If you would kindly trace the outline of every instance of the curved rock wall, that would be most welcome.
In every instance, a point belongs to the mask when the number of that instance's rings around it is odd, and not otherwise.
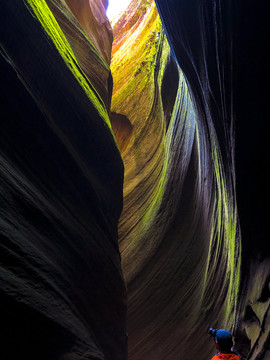
[[[123,280],[117,240],[117,226],[122,207],[123,164],[112,132],[107,109],[109,67],[67,6],[64,1],[22,1],[16,0],[11,2],[1,1],[1,100],[1,173],[1,258],[0,285],[2,337],[1,358],[13,359],[25,356],[29,359],[126,359],[126,288]]]
[[[45,2],[54,15],[56,20],[69,44],[80,67],[83,72],[88,78],[96,91],[96,96],[101,98],[109,112],[110,106],[112,86],[112,80],[109,66],[110,62],[112,42],[113,38],[111,26],[105,14],[105,6],[102,1],[81,1],[49,0]],[[50,28],[48,17],[44,17],[42,20],[45,27]],[[34,0],[32,3],[35,4]]]
[[[123,265],[127,279],[134,277],[140,268],[139,262],[145,263],[146,258],[152,251],[150,245],[148,254],[144,247],[144,235],[151,226],[151,222],[155,217],[158,206],[154,204],[160,202],[159,189],[163,187],[165,174],[164,163],[165,152],[164,139],[166,129],[162,105],[161,84],[164,71],[169,58],[169,47],[165,40],[163,31],[158,17],[156,8],[152,2],[133,2],[126,18],[120,19],[114,29],[115,39],[113,47],[111,68],[114,81],[112,104],[112,112],[126,116],[132,126],[132,134],[126,149],[122,154],[125,167],[125,175],[124,196],[125,200],[123,214],[119,226],[119,238],[120,246],[123,257]],[[153,246],[157,246],[159,242],[153,241]],[[174,74],[179,77],[177,67]],[[174,99],[172,99],[171,111],[172,111]]]
[[[90,359],[127,360],[126,337],[126,283],[128,288],[128,313],[129,359],[163,360],[209,358],[216,351],[207,333],[209,327],[225,327],[234,331],[238,349],[251,360],[267,359],[269,355],[269,300],[270,258],[266,225],[267,211],[263,211],[266,197],[269,193],[266,174],[268,133],[265,113],[268,108],[266,72],[270,63],[266,53],[267,9],[265,2],[203,1],[156,0],[163,27],[153,0],[132,1],[128,9],[114,25],[114,43],[111,54],[112,31],[105,15],[107,0],[15,0],[1,2],[1,105],[0,237],[0,292],[3,347],[1,355],[6,359],[20,358],[26,353],[28,359]]]
[[[128,145],[122,153],[125,169],[124,192],[124,206],[119,225],[120,247],[123,260],[123,269],[128,288],[129,359],[195,359],[199,351],[202,358],[210,357],[213,345],[211,341],[205,346],[209,326],[221,326],[232,328],[235,320],[240,270],[240,240],[237,215],[232,155],[233,149],[225,150],[219,140],[219,132],[198,105],[171,53],[153,1],[132,1],[127,11],[114,26],[114,38],[111,67],[114,81],[112,111],[124,115],[130,120],[133,129]],[[194,335],[199,332],[206,334],[194,342]]]
[[[269,231],[266,218],[267,214],[265,199],[269,197],[269,188],[266,178],[266,164],[269,164],[269,152],[266,146],[266,139],[269,135],[269,127],[266,120],[269,85],[265,80],[265,74],[269,73],[269,53],[266,49],[268,21],[269,6],[264,1],[254,2],[213,1],[209,2],[191,1],[170,1],[156,0],[171,45],[178,61],[187,79],[202,121],[209,129],[210,138],[212,135],[212,128],[216,132],[227,185],[230,192],[237,201],[242,239],[242,258],[241,279],[235,331],[237,346],[250,359],[266,359],[269,355],[269,307],[270,303],[269,282],[270,271],[269,262],[270,256],[268,243]],[[250,89],[260,89],[255,93]]]

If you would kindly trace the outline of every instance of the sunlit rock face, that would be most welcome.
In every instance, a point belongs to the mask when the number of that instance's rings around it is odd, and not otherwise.
[[[72,49],[81,69],[88,78],[109,111],[111,98],[112,84],[110,69],[109,67],[110,63],[112,42],[113,38],[111,26],[105,14],[106,4],[100,0],[93,1],[83,0],[78,1],[66,0],[47,0],[46,2],[54,15]],[[48,23],[48,19],[44,19],[44,23]]]
[[[130,359],[183,359],[209,358],[213,352],[213,343],[208,337],[209,326],[232,329],[235,322],[241,260],[241,246],[235,194],[235,179],[233,158],[234,144],[232,136],[226,136],[232,131],[231,126],[221,122],[218,128],[202,107],[203,99],[197,99],[175,61],[170,49],[156,9],[154,1],[133,1],[127,10],[114,26],[114,38],[111,67],[114,81],[112,111],[127,118],[132,126],[132,132],[122,155],[125,167],[124,194],[124,206],[119,225],[119,238],[124,273],[128,289],[128,327]]]
[[[108,0],[66,0],[67,4],[79,22],[82,27],[93,42],[95,46],[98,51],[108,63],[110,63],[112,42],[112,31],[110,23],[107,17],[105,12],[108,5]]]
[[[0,256],[1,340],[1,358],[6,359],[96,359],[126,359],[126,289],[122,274],[117,239],[117,225],[122,206],[123,163],[112,132],[107,110],[110,100],[108,87],[111,32],[107,22],[105,34],[100,38],[100,13],[104,12],[104,5],[102,1],[99,13],[97,0],[87,11],[96,20],[94,33],[80,17],[80,8],[69,1],[70,10],[64,1],[15,1],[1,3],[1,124],[0,130],[1,178],[1,245]],[[75,10],[78,21],[70,9]]]
[[[114,83],[111,113],[125,116],[131,124],[131,136],[127,139],[128,145],[121,151],[125,166],[124,209],[119,226],[119,238],[120,246],[123,257],[123,266],[125,270],[125,275],[128,281],[134,277],[141,267],[139,263],[144,264],[150,254],[144,251],[144,242],[143,238],[156,214],[162,195],[160,190],[164,187],[165,167],[165,146],[164,139],[166,132],[166,124],[162,101],[162,84],[166,69],[175,76],[175,84],[170,101],[168,112],[172,112],[178,85],[179,71],[170,54],[170,50],[163,31],[156,7],[152,1],[145,1],[139,2],[133,1],[127,12],[114,27],[114,40],[111,66]],[[157,238],[153,242],[154,247],[158,245]],[[150,245],[148,250],[152,251]],[[138,252],[142,253],[138,257]]]

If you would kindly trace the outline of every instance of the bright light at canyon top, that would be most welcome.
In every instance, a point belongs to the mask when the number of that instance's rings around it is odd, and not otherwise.
[[[125,10],[131,1],[132,0],[109,0],[109,4],[107,10],[107,16],[110,21],[111,21],[117,17],[118,17],[121,12]]]

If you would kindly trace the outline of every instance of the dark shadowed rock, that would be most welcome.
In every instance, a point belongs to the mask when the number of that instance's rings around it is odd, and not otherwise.
[[[268,112],[269,83],[266,79],[269,74],[269,49],[267,36],[269,25],[269,4],[264,1],[255,2],[251,1],[213,1],[209,2],[193,1],[170,1],[156,0],[171,45],[178,61],[186,77],[201,118],[209,129],[210,137],[213,127],[217,135],[228,184],[228,177],[233,177],[233,193],[237,201],[242,238],[242,265],[236,333],[239,337],[238,346],[244,344],[246,354],[250,351],[249,359],[268,359],[267,346],[269,339],[270,324],[269,317],[269,295],[261,296],[269,286],[270,268],[269,264],[270,250],[268,242],[270,230],[266,223],[270,213],[266,205],[269,198],[269,189],[266,170],[269,166],[269,148],[266,144],[269,137]],[[255,316],[258,320],[255,327],[253,320]]]
[[[98,94],[79,66],[64,40],[59,29],[51,26],[49,34],[24,1],[14,1],[1,4],[1,113],[1,269],[0,273],[2,334],[1,353],[3,359],[13,359],[25,356],[29,359],[126,359],[125,313],[126,309],[126,288],[122,277],[120,257],[117,240],[117,226],[122,207],[123,164],[109,125],[109,119],[106,108]],[[35,2],[43,17],[47,14],[53,18],[44,2]],[[71,54],[67,63],[67,54]]]

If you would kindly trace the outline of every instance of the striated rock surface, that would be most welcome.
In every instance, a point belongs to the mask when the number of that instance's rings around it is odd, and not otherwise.
[[[113,38],[111,26],[109,21],[106,15],[106,11],[108,4],[108,0],[66,0],[67,4],[79,22],[81,26],[93,42],[95,47],[107,62],[110,65],[112,42]]]
[[[98,44],[109,44],[109,36],[104,35],[102,42],[94,32],[91,42],[64,1],[1,1],[1,108],[0,147],[1,163],[0,182],[1,186],[0,231],[1,238],[0,273],[1,322],[2,329],[1,358],[11,360],[23,357],[30,359],[126,359],[126,289],[121,270],[121,263],[117,240],[117,225],[122,206],[123,164],[112,131],[107,111],[109,95],[107,83],[109,78],[109,58],[104,61],[105,53],[110,54],[110,47],[100,52]],[[96,18],[97,14],[94,10],[91,17]]]
[[[264,1],[254,2],[213,1],[209,2],[190,1],[186,2],[156,0],[163,21],[176,57],[186,77],[201,119],[206,124],[210,137],[215,129],[224,166],[226,183],[237,202],[242,238],[242,260],[239,302],[237,309],[235,330],[237,345],[251,359],[267,359],[269,355],[270,330],[269,313],[270,298],[269,285],[270,271],[269,262],[270,254],[268,242],[269,232],[267,225],[268,212],[265,200],[269,198],[269,187],[267,183],[266,170],[269,164],[269,150],[266,145],[266,140],[269,136],[269,127],[267,122],[268,104],[269,83],[264,79],[269,72],[269,48],[265,46],[268,21],[269,6]],[[230,181],[230,172],[235,180]],[[215,322],[214,326],[220,326],[220,322]]]
[[[225,327],[234,332],[238,349],[250,360],[269,359],[270,259],[267,222],[269,211],[264,207],[269,192],[266,173],[269,162],[267,117],[268,101],[267,13],[268,7],[265,2],[222,1],[134,0],[113,27],[114,42],[111,54],[112,31],[105,15],[107,0],[2,0],[1,5],[1,44],[0,211],[0,291],[2,330],[1,357],[12,360],[26,355],[28,359],[61,360],[76,359],[133,360],[192,360],[211,357],[216,350],[208,334],[209,327]],[[126,284],[128,289],[128,312],[126,316]],[[129,347],[127,356],[126,326],[128,331]]]
[[[112,112],[126,116],[130,120],[133,130],[128,144],[122,155],[125,167],[124,194],[124,206],[119,225],[120,248],[122,256],[123,268],[128,288],[128,315],[129,359],[167,359],[196,359],[198,352],[203,359],[211,356],[213,345],[208,338],[208,327],[213,326],[232,328],[235,321],[240,274],[241,250],[238,219],[236,206],[232,138],[225,138],[227,148],[223,146],[223,131],[230,131],[226,124],[217,129],[200,107],[171,53],[154,1],[133,1],[127,10],[114,26],[114,39],[111,65],[114,84],[112,103]],[[198,333],[203,335],[194,341]]]
[[[132,125],[132,133],[126,148],[122,153],[125,167],[124,201],[124,208],[119,227],[119,239],[126,279],[133,278],[153,251],[149,245],[149,253],[145,250],[144,235],[151,226],[151,222],[155,217],[158,206],[154,206],[156,202],[160,202],[158,195],[160,187],[164,185],[165,171],[164,167],[165,155],[165,147],[164,140],[166,128],[162,103],[161,85],[165,70],[169,66],[170,52],[155,5],[152,1],[133,1],[125,15],[114,25],[114,37],[111,68],[114,81],[112,104],[112,112],[126,117]],[[179,76],[177,67],[171,58],[171,66],[177,80]],[[171,111],[172,111],[177,89],[171,99]],[[155,238],[152,245],[156,247],[158,243]]]
[[[112,80],[109,66],[110,64],[111,50],[113,38],[111,26],[105,14],[105,4],[102,0],[92,1],[83,1],[47,0],[46,3],[52,12],[72,50],[81,69],[88,78],[96,91],[96,96],[101,98],[109,112],[110,106],[112,87]],[[48,17],[42,17],[43,24],[49,28],[50,23]]]

